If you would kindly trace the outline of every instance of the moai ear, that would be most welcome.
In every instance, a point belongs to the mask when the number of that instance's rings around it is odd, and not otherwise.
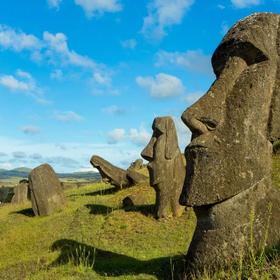
[[[273,142],[280,139],[280,78],[276,77],[275,87],[274,90],[272,98],[270,110],[270,114],[268,126],[268,136],[270,141]],[[277,76],[280,76],[279,72]]]
[[[176,129],[173,121],[171,118],[167,118],[169,119],[166,119],[165,128],[166,134],[165,153],[165,158],[170,160],[170,159],[174,158],[175,155],[178,148],[178,142],[177,138]]]

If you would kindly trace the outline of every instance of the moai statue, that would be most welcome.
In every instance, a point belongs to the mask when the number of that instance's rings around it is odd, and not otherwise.
[[[65,206],[66,200],[62,188],[61,184],[57,176],[52,167],[48,164],[42,164],[31,171],[29,175],[29,185],[31,196],[32,208],[36,216],[45,216],[50,215],[54,212],[61,209]]]
[[[265,244],[269,246],[279,243],[280,239],[280,192],[272,186],[271,176],[272,166],[272,142],[280,137],[280,31],[279,27],[280,15],[269,13],[256,13],[240,21],[231,28],[214,53],[212,59],[213,68],[216,75],[216,80],[205,95],[182,114],[182,119],[192,132],[192,141],[187,147],[185,153],[187,164],[187,175],[180,200],[181,204],[194,207],[197,218],[197,226],[186,257],[188,269],[192,272],[202,272],[205,268],[211,270],[229,265],[233,262],[239,261],[241,255],[246,256],[249,249],[259,250]],[[250,242],[250,231],[254,233],[254,243]]]
[[[14,194],[12,198],[11,203],[18,204],[19,204],[27,202],[30,196],[29,188],[29,184],[28,180],[24,179],[22,181],[21,179],[17,186],[15,186],[14,190]]]
[[[178,143],[175,125],[171,117],[159,117],[154,120],[152,127],[153,129],[153,134],[151,139],[140,155],[149,162],[148,167],[150,178],[150,185],[156,190],[156,216],[159,218],[163,218],[173,216],[175,217],[180,215],[184,208],[179,203],[179,199],[183,186],[186,172],[183,159],[179,148]]]
[[[132,168],[127,170],[125,170],[115,166],[101,157],[96,155],[93,155],[90,161],[90,162],[93,166],[93,167],[97,168],[101,176],[103,181],[106,182],[110,183],[112,185],[116,186],[117,189],[127,188],[139,183],[147,181],[147,177],[136,171]]]

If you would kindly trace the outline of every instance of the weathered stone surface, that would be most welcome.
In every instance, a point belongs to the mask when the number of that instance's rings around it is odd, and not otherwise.
[[[152,128],[153,128],[153,134],[151,139],[140,155],[149,162],[148,167],[150,175],[150,185],[154,187],[156,191],[156,216],[159,218],[163,218],[171,216],[179,216],[182,212],[182,208],[179,204],[179,197],[181,193],[184,182],[186,172],[180,150],[178,144],[176,129],[172,118],[168,117],[159,117],[154,120]]]
[[[128,179],[131,183],[133,185],[145,182],[148,182],[148,177],[134,170],[136,169],[132,168],[128,168],[126,172],[127,172],[127,175],[126,175]]]
[[[182,114],[182,119],[192,132],[192,141],[187,147],[185,153],[187,161],[187,175],[180,200],[182,204],[194,207],[198,220],[197,227],[186,259],[189,267],[194,271],[202,271],[204,267],[213,269],[239,259],[240,252],[246,255],[248,250],[250,225],[249,221],[250,211],[255,211],[256,220],[254,224],[255,242],[256,249],[260,249],[260,245],[265,237],[265,229],[269,216],[267,210],[268,205],[272,206],[271,223],[268,233],[267,244],[272,245],[280,241],[280,192],[271,186],[272,150],[271,142],[280,138],[280,65],[279,61],[280,45],[280,33],[279,29],[280,15],[269,13],[257,13],[240,21],[230,29],[214,53],[212,59],[213,68],[217,78],[205,95]]]
[[[138,159],[133,162],[131,164],[129,168],[131,169],[131,168],[135,169],[139,169],[143,168],[144,164],[143,165],[143,161],[142,159]]]
[[[11,200],[14,194],[14,188],[10,187],[8,187],[2,186],[0,189],[0,203],[7,203],[11,202]]]
[[[128,196],[123,199],[123,207],[141,206],[145,205],[147,201],[147,198],[145,192],[137,192],[139,193],[135,193]]]
[[[60,209],[64,207],[66,200],[64,194],[62,190],[61,184],[56,174],[51,166],[47,164],[42,164],[31,171],[29,175],[29,184],[31,195],[32,207],[35,215],[42,216],[50,215],[55,211]]]
[[[126,170],[120,168],[113,165],[109,162],[102,158],[96,155],[93,155],[90,161],[93,166],[98,169],[103,181],[107,182],[121,189],[129,186],[131,184],[130,183],[126,175]]]
[[[29,190],[29,184],[28,180],[21,180],[18,185],[14,188],[14,195],[12,198],[11,203],[13,203],[18,204],[27,202],[29,197],[30,197]]]
[[[127,170],[122,169],[113,165],[104,159],[96,155],[93,155],[90,161],[93,166],[98,169],[103,181],[111,184],[115,186],[120,189],[132,186],[136,184],[144,182],[148,180],[148,178],[144,175],[138,172],[137,172],[135,168],[130,166]]]

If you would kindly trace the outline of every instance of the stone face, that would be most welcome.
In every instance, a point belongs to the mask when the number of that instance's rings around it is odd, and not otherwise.
[[[14,195],[11,201],[13,203],[18,204],[27,202],[29,197],[30,197],[29,190],[29,184],[28,180],[21,180],[18,185],[14,188]]]
[[[179,216],[182,212],[182,208],[179,204],[179,197],[181,193],[184,182],[186,172],[182,156],[178,144],[176,129],[172,118],[168,117],[159,117],[154,120],[152,127],[153,129],[153,134],[151,139],[140,155],[149,162],[148,167],[150,175],[150,185],[154,187],[156,191],[156,216],[159,218],[163,218],[171,216]]]
[[[271,225],[267,239],[267,244],[272,245],[280,241],[280,224],[279,220],[280,212],[280,192],[271,186],[272,152],[272,141],[280,138],[280,66],[279,62],[280,44],[280,34],[279,30],[280,15],[269,13],[257,13],[242,20],[232,27],[226,35],[214,53],[212,59],[213,68],[216,75],[216,80],[205,95],[182,114],[182,119],[192,132],[192,141],[187,147],[185,153],[187,164],[187,175],[180,200],[182,204],[194,207],[198,220],[197,227],[187,257],[187,264],[192,270],[202,271],[204,266],[213,269],[239,259],[237,255],[243,250],[244,255],[248,249],[249,240],[248,233],[250,224],[248,221],[251,211],[255,211],[256,219],[254,232],[256,249],[260,249],[261,240],[265,237],[265,227],[268,216],[266,208],[270,204],[272,208]]]
[[[62,190],[61,184],[56,174],[51,166],[47,164],[42,164],[31,171],[29,175],[29,184],[31,195],[32,207],[35,215],[42,216],[49,215],[58,210],[64,207],[66,200],[64,194]]]
[[[129,181],[126,175],[126,170],[120,168],[113,165],[109,162],[102,158],[96,155],[93,155],[90,161],[93,166],[98,169],[103,181],[107,182],[115,186],[120,189],[124,188],[129,186]]]
[[[140,173],[136,171],[136,168],[130,166],[127,170],[122,169],[113,165],[109,162],[102,158],[96,155],[93,155],[90,161],[93,166],[98,169],[103,181],[111,184],[115,186],[119,189],[125,188],[142,182],[147,181],[148,178]]]

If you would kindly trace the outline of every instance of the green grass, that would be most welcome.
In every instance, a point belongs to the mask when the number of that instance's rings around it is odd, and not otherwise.
[[[24,280],[42,280],[103,279],[129,280],[134,279],[145,280],[154,279],[177,279],[176,274],[183,266],[184,261],[183,256],[186,252],[192,236],[195,225],[195,216],[190,208],[180,218],[155,221],[152,215],[155,194],[153,188],[143,185],[137,186],[117,192],[110,186],[102,183],[66,191],[68,202],[66,208],[48,217],[36,217],[32,216],[31,204],[17,205],[5,205],[0,207],[0,280]],[[206,280],[211,279],[280,279],[280,253],[279,248],[271,254],[266,254],[238,263],[225,271],[219,271],[209,276],[208,272],[194,279]],[[130,194],[138,192],[140,190],[146,193],[146,204],[141,206],[123,210],[122,203],[123,198]],[[280,157],[273,157],[273,183],[280,188]]]

